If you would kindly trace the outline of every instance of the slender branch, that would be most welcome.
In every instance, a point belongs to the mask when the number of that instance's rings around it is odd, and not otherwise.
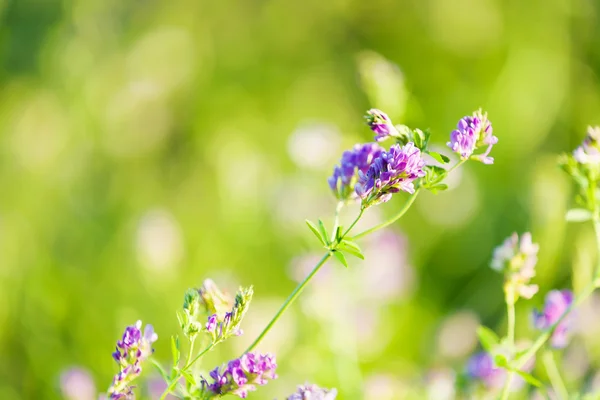
[[[376,231],[386,227],[392,224],[402,217],[408,210],[415,200],[419,193],[420,189],[419,187],[409,198],[402,208],[397,214],[387,221],[375,226],[360,233],[350,238],[353,240],[363,237]]]
[[[569,396],[565,385],[562,379],[558,368],[556,364],[554,356],[551,350],[546,350],[543,355],[543,361],[546,368],[547,373],[551,383],[554,390],[561,400],[568,400]]]
[[[294,290],[286,300],[278,311],[272,319],[250,346],[246,349],[246,353],[252,351],[259,343],[289,306],[290,306],[299,295],[302,291],[306,285],[332,255],[331,251],[328,251],[320,260],[309,274]]]
[[[361,218],[365,210],[365,208],[363,208],[362,205],[360,211],[358,215],[355,219],[343,234],[341,238],[345,238],[351,230]]]
[[[507,331],[508,345],[512,353],[514,351],[515,343],[515,302],[514,289],[512,285],[507,285],[505,291],[505,300],[507,307],[508,324]],[[508,399],[511,386],[514,378],[515,372],[510,370],[506,379],[502,393],[502,400]]]
[[[176,376],[170,381],[168,386],[161,395],[159,399],[164,400],[169,393],[174,389],[182,375],[182,371],[185,372],[199,359],[214,347],[215,343],[212,343],[203,350],[195,357],[191,361],[190,359],[192,354],[193,346],[193,342],[192,340],[190,351],[187,357],[187,360],[185,366],[177,372]]]

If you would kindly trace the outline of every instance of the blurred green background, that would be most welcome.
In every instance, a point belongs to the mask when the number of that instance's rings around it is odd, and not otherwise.
[[[0,2],[0,185],[0,399],[61,399],[59,377],[68,368],[79,366],[91,372],[99,393],[106,390],[116,369],[111,353],[125,326],[139,319],[154,325],[159,335],[155,355],[166,363],[170,355],[168,336],[178,331],[175,312],[182,305],[183,291],[209,277],[233,293],[239,284],[255,284],[255,303],[244,324],[245,335],[219,348],[205,360],[207,369],[236,356],[260,331],[320,250],[303,221],[322,217],[330,225],[335,202],[325,181],[344,149],[373,138],[361,117],[372,105],[387,111],[396,123],[433,130],[433,141],[442,149],[459,118],[482,106],[487,111],[500,141],[493,151],[495,166],[469,163],[451,177],[451,191],[434,196],[427,192],[392,230],[362,242],[368,259],[346,270],[331,262],[259,347],[278,354],[280,378],[249,397],[253,399],[283,398],[306,380],[338,389],[343,399],[449,398],[453,376],[476,348],[475,327],[480,323],[504,330],[501,278],[487,267],[492,249],[513,231],[530,230],[541,247],[537,281],[543,288],[581,286],[586,274],[571,276],[573,266],[584,272],[596,261],[591,232],[585,224],[565,226],[563,215],[571,203],[571,183],[555,166],[556,154],[573,149],[583,137],[588,124],[600,124],[600,5],[594,0],[431,0],[227,1],[4,0]],[[589,317],[585,332],[565,355],[566,370],[582,372],[567,379],[574,387],[599,360],[598,325]],[[396,211],[404,200],[402,196],[369,211],[361,226],[366,228]],[[518,337],[530,336],[529,311],[542,295],[518,306]],[[352,219],[357,209],[348,209],[343,219]]]

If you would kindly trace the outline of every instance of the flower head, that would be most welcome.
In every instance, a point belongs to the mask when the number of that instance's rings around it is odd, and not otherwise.
[[[329,185],[338,199],[343,200],[347,200],[352,198],[356,198],[355,189],[359,171],[365,174],[371,164],[385,149],[374,143],[368,143],[366,144],[357,144],[350,150],[344,152],[339,165],[335,166],[332,176],[328,180]]]
[[[491,355],[486,352],[480,352],[473,355],[469,360],[467,364],[466,371],[467,375],[472,379],[480,380],[482,382],[488,387],[495,388],[502,386],[505,378],[505,371],[502,369],[496,366]]]
[[[249,391],[256,391],[256,385],[265,385],[268,381],[278,378],[275,372],[276,366],[275,356],[268,354],[262,355],[254,353],[247,353],[238,359],[230,361],[225,367],[217,368],[210,372],[211,383],[203,379],[202,386],[205,393],[222,396],[220,395],[232,394],[242,398],[246,398]]]
[[[214,282],[210,279],[206,279],[201,287],[197,290],[200,297],[200,303],[206,315],[217,314],[219,320],[222,320],[226,312],[230,310],[233,304],[233,299],[228,295],[222,292]]]
[[[490,266],[494,269],[505,273],[505,290],[510,290],[514,297],[511,301],[516,301],[519,296],[528,299],[532,297],[538,290],[538,286],[528,282],[535,276],[535,266],[537,262],[537,254],[539,250],[539,246],[532,242],[532,238],[531,233],[527,232],[522,235],[520,241],[518,234],[514,233],[495,249]]]
[[[397,131],[393,124],[391,120],[383,111],[376,109],[369,109],[365,117],[370,128],[376,135],[375,140],[379,142],[384,140],[392,136],[398,136]]]
[[[587,134],[582,144],[573,151],[573,156],[576,161],[581,164],[585,164],[600,165],[600,127],[588,127]]]
[[[544,307],[542,311],[533,310],[533,321],[535,328],[542,330],[546,330],[552,327],[570,307],[573,302],[573,293],[569,290],[552,290],[546,295]],[[554,331],[550,340],[552,347],[557,348],[563,348],[567,346],[569,339],[569,334],[571,322],[569,317],[567,316],[558,324]]]
[[[114,378],[111,386],[108,391],[111,400],[120,399],[128,399],[133,398],[133,387],[129,384],[142,372],[141,363],[144,361],[153,353],[152,344],[158,339],[158,335],[154,331],[152,325],[147,324],[142,334],[142,321],[137,321],[135,325],[129,326],[126,328],[121,340],[118,341],[116,350],[113,354],[113,358],[119,363],[120,370]]]
[[[472,116],[466,116],[459,120],[457,127],[451,134],[450,139],[447,145],[464,160],[471,158],[478,160],[486,164],[493,164],[493,158],[488,156],[494,144],[498,143],[498,138],[493,135],[493,131],[491,123],[487,118],[487,114],[483,114],[481,110],[477,110]],[[474,151],[484,146],[488,146],[482,154],[473,155]]]
[[[425,175],[423,169],[425,162],[421,157],[421,151],[410,142],[404,146],[396,144],[391,147],[389,152],[382,152],[380,156],[373,161],[366,173],[359,172],[359,180],[356,186],[356,193],[363,199],[363,204],[370,205],[388,201],[393,193],[399,192],[401,190],[410,193],[414,192],[414,180]]]
[[[321,388],[316,385],[307,383],[307,384],[298,386],[298,390],[287,398],[287,400],[335,400],[337,395],[337,390],[335,389],[328,390]]]

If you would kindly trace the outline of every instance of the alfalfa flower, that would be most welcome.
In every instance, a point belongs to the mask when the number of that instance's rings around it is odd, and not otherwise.
[[[373,161],[366,173],[359,172],[359,180],[355,188],[356,192],[362,199],[363,207],[388,201],[395,192],[404,191],[410,193],[414,193],[414,186],[413,181],[418,178],[426,175],[423,169],[425,162],[421,157],[421,151],[410,142],[404,146],[397,144],[393,145],[388,152],[382,152],[380,156]]]
[[[230,310],[233,304],[233,299],[227,294],[223,293],[211,279],[206,279],[197,291],[200,297],[200,303],[205,314],[208,315],[217,314],[219,321],[223,319],[226,312]]]
[[[466,373],[469,378],[482,382],[487,388],[498,388],[502,386],[506,377],[506,372],[495,364],[491,355],[486,352],[480,352],[473,355],[467,362]]]
[[[296,392],[289,396],[286,400],[335,400],[337,396],[337,389],[332,389],[330,390],[321,388],[316,385],[307,383],[299,386]]]
[[[343,152],[339,165],[335,166],[332,176],[328,180],[329,185],[332,190],[338,199],[343,201],[356,198],[355,190],[355,186],[358,180],[358,175],[359,171],[365,173],[373,161],[380,156],[384,149],[375,143],[368,143],[366,144],[356,144],[351,150]]]
[[[578,163],[583,164],[600,165],[600,127],[588,127],[587,135],[581,145],[573,151],[573,157]]]
[[[371,129],[376,135],[375,140],[379,142],[393,136],[398,136],[398,133],[391,120],[386,113],[380,110],[376,109],[369,109],[365,118],[367,123]]]
[[[205,329],[211,336],[213,343],[215,344],[227,339],[232,336],[238,336],[242,334],[241,323],[249,307],[253,294],[253,287],[251,286],[247,288],[240,288],[236,295],[234,304],[230,311],[226,312],[221,321],[217,314],[210,315],[205,325]]]
[[[573,293],[569,290],[551,290],[546,296],[544,306],[542,312],[534,310],[533,317],[533,323],[536,329],[545,330],[552,328],[559,320],[570,308],[573,302]],[[552,347],[557,348],[563,348],[568,346],[571,321],[568,315],[556,326],[550,340]]]
[[[457,127],[451,134],[450,139],[447,145],[464,160],[471,158],[482,162],[485,164],[493,164],[493,158],[488,156],[494,144],[498,143],[498,138],[493,135],[493,131],[491,123],[487,118],[487,113],[484,114],[480,109],[470,116],[466,116],[459,120]],[[483,153],[474,155],[475,150],[487,146]]]
[[[126,328],[121,340],[117,342],[116,350],[112,355],[119,365],[120,370],[115,376],[112,384],[108,391],[111,400],[122,399],[133,399],[133,388],[130,384],[135,378],[141,374],[142,368],[141,363],[153,354],[152,344],[159,338],[152,326],[148,324],[142,332],[142,321],[137,321],[135,325],[129,326]]]
[[[514,233],[504,241],[502,245],[498,246],[494,251],[492,260],[490,265],[494,269],[505,274],[505,283],[504,288],[507,295],[510,294],[509,300],[514,302],[520,297],[530,299],[538,290],[538,286],[534,284],[529,284],[530,280],[535,276],[535,268],[538,259],[537,254],[539,250],[539,245],[532,242],[532,238],[531,233],[527,232],[521,236],[520,241],[518,234]]]
[[[277,366],[275,356],[268,354],[262,355],[255,353],[246,353],[239,358],[231,361],[224,367],[217,368],[210,372],[210,382],[205,379],[202,380],[202,387],[204,398],[211,398],[228,394],[232,394],[241,398],[246,398],[249,391],[255,391],[257,385],[264,385],[269,381],[277,378],[275,371]]]

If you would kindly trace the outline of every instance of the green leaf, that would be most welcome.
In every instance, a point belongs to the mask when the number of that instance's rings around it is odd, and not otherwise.
[[[448,189],[448,185],[439,183],[432,186],[427,187],[428,190],[435,194],[436,194],[440,191],[444,191]]]
[[[186,382],[191,384],[192,386],[196,386],[196,382],[195,379],[192,374],[189,373],[189,372],[182,369],[178,372],[182,373],[180,374],[185,378]]]
[[[180,360],[180,344],[178,336],[172,336],[171,339],[171,346],[173,361],[173,365],[175,368],[178,364]]]
[[[319,231],[327,243],[329,243],[327,237],[328,239],[328,234],[324,224],[322,220],[320,219],[319,218],[318,223]]]
[[[346,248],[345,247],[344,251],[362,260],[366,259],[365,258],[363,254],[359,252],[352,249]]]
[[[318,229],[315,225],[315,224],[308,220],[305,221],[309,228],[313,233],[319,240],[322,244],[326,246],[328,244],[327,243],[326,239],[322,236],[321,235]]]
[[[530,374],[526,372],[518,370],[514,370],[518,375],[522,377],[525,381],[534,386],[539,388],[543,386],[542,382],[541,382]]]
[[[345,257],[342,253],[338,251],[334,251],[333,254],[338,260],[341,264],[347,268],[348,268],[348,265]]]
[[[170,379],[167,373],[161,364],[156,360],[154,358],[150,358],[150,360],[152,363],[156,368],[165,382],[167,382],[168,383]]]
[[[494,362],[496,365],[497,366],[506,369],[510,369],[506,356],[502,354],[496,354],[494,357]]]
[[[336,242],[339,243],[342,238],[343,233],[342,232],[342,227],[340,226],[338,226],[335,233],[336,237]]]
[[[583,222],[588,221],[592,219],[593,215],[589,210],[580,208],[575,208],[577,209],[572,209],[567,211],[566,216],[566,220],[569,222]]]
[[[494,348],[498,345],[499,339],[495,332],[488,328],[484,326],[479,326],[477,329],[477,334],[480,342],[483,348],[488,352],[492,352]]]
[[[450,159],[446,156],[437,152],[429,152],[428,154],[437,161],[443,164],[446,164],[450,162]]]
[[[362,252],[359,246],[354,241],[348,240],[342,240],[341,244],[346,248],[349,249],[353,249],[353,250],[362,254]]]

